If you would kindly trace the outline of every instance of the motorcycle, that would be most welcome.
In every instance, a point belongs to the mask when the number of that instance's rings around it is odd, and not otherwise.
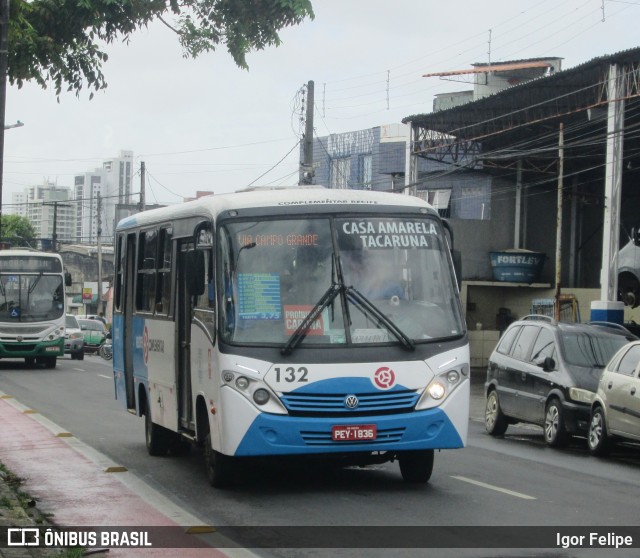
[[[106,336],[104,342],[100,346],[99,350],[99,354],[103,359],[107,360],[111,360],[113,356],[112,347],[112,337],[110,331]]]

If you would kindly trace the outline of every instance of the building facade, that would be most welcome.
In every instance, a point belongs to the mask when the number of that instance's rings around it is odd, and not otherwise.
[[[99,232],[105,242],[112,242],[116,221],[116,206],[121,204],[130,205],[132,201],[133,151],[121,150],[118,156],[104,161],[102,167],[89,172],[76,175],[74,179],[74,192],[77,203],[77,226],[76,241],[82,243],[95,243]]]
[[[12,204],[8,212],[22,216],[27,218],[35,229],[36,237],[44,248],[48,249],[53,247],[52,241],[63,242],[69,242],[75,239],[76,226],[75,205],[72,200],[72,193],[70,188],[57,186],[56,184],[46,182],[41,185],[26,188],[21,192],[12,194]]]

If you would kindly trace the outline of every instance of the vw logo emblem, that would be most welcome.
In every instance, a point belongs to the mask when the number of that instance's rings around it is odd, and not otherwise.
[[[357,396],[353,395],[349,395],[345,397],[344,401],[345,407],[346,407],[350,409],[354,409],[358,407],[359,403]]]

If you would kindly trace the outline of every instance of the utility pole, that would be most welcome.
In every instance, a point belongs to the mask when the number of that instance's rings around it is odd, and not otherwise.
[[[97,312],[99,316],[103,312],[102,301],[102,262],[101,239],[101,230],[102,220],[101,216],[102,206],[102,202],[100,192],[97,192],[97,246],[98,266],[98,289],[97,287],[98,295]]]
[[[54,210],[53,223],[52,240],[53,248],[53,252],[57,252],[57,201],[53,201]]]
[[[312,184],[314,176],[313,159],[313,155],[314,103],[314,81],[310,80],[307,85],[307,95],[306,118],[305,126],[304,149],[304,161],[301,170],[300,184]]]
[[[556,255],[555,276],[556,290],[554,310],[554,319],[559,322],[560,318],[561,288],[562,247],[563,199],[564,150],[564,134],[563,123],[560,123],[559,131],[558,150],[558,174],[557,197],[557,221],[556,244]]]
[[[140,198],[139,205],[140,211],[145,211],[146,205],[145,182],[145,176],[146,168],[145,163],[143,160],[141,163],[141,175]]]
[[[0,242],[2,239],[2,203],[3,181],[4,143],[5,121],[6,97],[7,65],[8,67],[8,33],[10,0],[0,0]]]

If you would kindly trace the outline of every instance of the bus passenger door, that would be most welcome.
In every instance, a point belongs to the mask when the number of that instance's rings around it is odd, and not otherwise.
[[[177,378],[179,413],[179,427],[182,429],[195,430],[192,406],[192,392],[190,363],[191,337],[192,298],[189,294],[189,274],[194,272],[189,269],[188,254],[194,250],[193,241],[183,241],[178,246],[176,323],[177,359]]]
[[[133,318],[135,302],[134,285],[134,281],[136,274],[136,234],[128,234],[126,238],[126,260],[124,263],[125,269],[123,291],[123,297],[124,320],[122,338],[123,336],[123,357],[126,392],[126,403],[128,409],[135,409],[136,405],[134,382],[134,376],[133,353],[135,344],[133,328]]]

